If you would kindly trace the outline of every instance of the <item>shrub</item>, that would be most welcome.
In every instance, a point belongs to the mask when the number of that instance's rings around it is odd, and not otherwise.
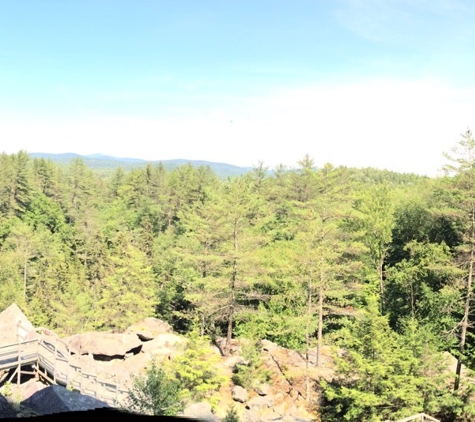
[[[220,362],[220,357],[212,351],[207,337],[200,337],[195,333],[190,334],[190,341],[183,355],[176,357],[172,363],[171,368],[183,388],[183,399],[191,399],[195,401],[207,400],[215,406],[219,397],[217,393],[220,387],[226,379],[221,373],[216,365]]]
[[[222,420],[222,422],[240,422],[240,418],[239,417],[236,409],[234,405],[234,403],[228,410],[225,416]]]
[[[128,403],[131,409],[142,414],[168,416],[174,416],[183,409],[183,404],[180,399],[180,384],[175,380],[169,379],[166,373],[162,368],[158,368],[153,361],[144,376],[138,376],[133,378],[133,385],[128,394]]]
[[[242,355],[246,361],[246,363],[238,363],[235,368],[232,380],[235,385],[241,386],[247,389],[256,387],[260,384],[267,382],[271,379],[272,371],[266,368],[261,353],[261,349],[259,340],[243,346]]]

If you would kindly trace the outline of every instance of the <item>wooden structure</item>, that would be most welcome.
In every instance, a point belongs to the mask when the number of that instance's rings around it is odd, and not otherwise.
[[[92,396],[112,406],[122,403],[126,396],[127,392],[110,374],[89,373],[81,364],[78,359],[74,359],[74,355],[79,356],[80,354],[72,350],[51,331],[44,328],[37,328],[29,340],[19,325],[18,330],[18,342],[0,345],[0,372],[15,370],[7,381],[11,381],[16,375],[18,384],[20,383],[22,374],[31,374],[51,384],[58,384],[87,395]]]

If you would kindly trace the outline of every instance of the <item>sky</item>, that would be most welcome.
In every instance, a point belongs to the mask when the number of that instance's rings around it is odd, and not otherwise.
[[[446,162],[443,153],[451,150],[468,129],[475,129],[475,1],[469,0],[66,0],[0,0],[0,150],[9,154],[24,150],[31,152],[96,154],[151,160],[186,159],[227,163],[242,166],[255,166],[262,163],[271,169],[279,164],[295,169],[307,153],[318,167],[328,162],[336,166],[369,167],[437,176]]]

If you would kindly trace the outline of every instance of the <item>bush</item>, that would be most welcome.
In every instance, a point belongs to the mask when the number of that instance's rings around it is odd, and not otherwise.
[[[242,350],[242,355],[247,362],[245,363],[238,363],[235,367],[234,373],[232,379],[233,383],[247,389],[256,387],[260,384],[267,382],[271,379],[272,371],[266,368],[262,357],[260,343],[261,342],[257,341],[244,346]]]
[[[236,409],[234,405],[234,403],[228,410],[225,416],[222,420],[222,422],[240,422],[240,418],[239,417]]]
[[[131,409],[142,414],[168,416],[174,416],[183,409],[183,404],[180,399],[180,385],[177,381],[169,379],[166,373],[162,368],[158,368],[153,361],[151,365],[144,376],[133,378],[133,386],[128,394],[128,403]]]
[[[206,400],[210,402],[212,406],[215,406],[219,398],[218,391],[221,385],[226,381],[226,377],[222,375],[217,365],[220,361],[220,357],[216,353],[212,351],[207,337],[201,337],[196,333],[190,333],[190,341],[186,350],[183,355],[176,357],[171,364],[171,369],[183,388],[182,394],[183,399],[190,399],[194,401]]]

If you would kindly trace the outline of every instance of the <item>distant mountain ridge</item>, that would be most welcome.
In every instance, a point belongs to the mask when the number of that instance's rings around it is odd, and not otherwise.
[[[107,173],[119,166],[125,170],[131,170],[145,166],[147,164],[157,164],[162,163],[166,169],[171,171],[175,168],[189,163],[193,166],[209,166],[218,177],[223,178],[238,176],[246,173],[252,170],[252,167],[241,167],[223,163],[219,163],[200,160],[173,159],[171,160],[147,160],[135,158],[122,158],[100,154],[82,155],[74,153],[62,153],[58,154],[34,152],[36,153],[29,153],[29,157],[47,159],[59,164],[69,164],[70,161],[77,158],[81,158],[87,166],[96,171]]]

